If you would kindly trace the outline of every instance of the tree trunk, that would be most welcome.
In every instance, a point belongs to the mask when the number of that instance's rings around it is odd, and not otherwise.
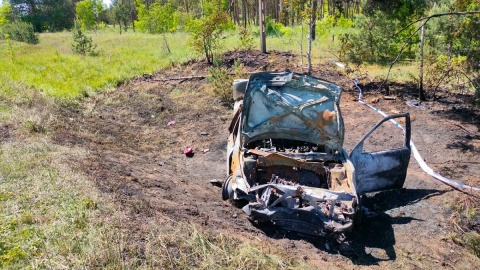
[[[316,36],[316,27],[317,13],[317,9],[318,1],[316,0],[312,0],[313,2],[311,8],[311,23],[310,32],[309,30],[311,40],[315,40]]]
[[[300,49],[301,65],[301,71],[303,72],[304,65],[303,50],[303,46],[304,30],[304,24],[302,21],[301,28],[301,32],[300,45]]]
[[[259,0],[259,13],[260,33],[260,48],[262,52],[262,53],[266,53],[266,38],[265,19],[265,0]]]
[[[420,101],[424,101],[426,100],[423,86],[423,76],[424,56],[424,45],[425,27],[425,23],[424,25],[422,21],[421,33],[420,48],[420,61],[419,80],[419,97]]]
[[[244,24],[244,28],[247,28],[247,20],[248,18],[247,13],[246,0],[242,0],[242,15]]]
[[[307,71],[310,75],[312,71],[311,55],[312,45],[312,32],[314,36],[314,31],[313,27],[315,19],[315,15],[313,14],[316,14],[315,9],[312,8],[311,11],[308,22],[308,41],[307,58],[307,62],[308,66]],[[316,0],[309,0],[310,2],[310,7],[314,6],[312,2],[316,2]]]

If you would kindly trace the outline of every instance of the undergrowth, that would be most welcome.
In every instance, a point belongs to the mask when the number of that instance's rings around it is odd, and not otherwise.
[[[480,197],[476,196],[476,194],[463,194],[453,199],[450,205],[450,209],[453,211],[450,217],[450,222],[452,226],[453,230],[451,238],[454,243],[464,246],[480,259]]]
[[[244,79],[249,77],[246,69],[240,62],[236,61],[232,67],[233,74],[229,74],[228,70],[219,63],[209,69],[211,76],[207,78],[207,80],[213,93],[220,101],[224,105],[228,107],[232,106],[233,100],[232,91],[233,83],[234,79]]]

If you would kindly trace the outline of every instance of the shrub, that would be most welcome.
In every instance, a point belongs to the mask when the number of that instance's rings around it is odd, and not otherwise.
[[[2,36],[8,35],[10,39],[31,44],[37,44],[39,43],[39,39],[38,34],[34,32],[34,29],[32,24],[21,21],[16,21],[18,22],[9,23],[4,25],[3,30]]]
[[[336,22],[336,26],[338,27],[345,28],[349,28],[353,26],[353,21],[350,19],[344,17],[343,14],[338,19]]]
[[[216,11],[209,15],[198,19],[191,20],[188,27],[189,31],[191,34],[190,40],[190,44],[196,51],[201,53],[205,53],[206,58],[208,63],[212,64],[214,59],[214,51],[220,48],[220,43],[223,32],[229,28],[229,19],[228,14],[220,10],[216,10]]]
[[[398,21],[389,19],[388,15],[378,11],[371,16],[359,15],[355,18],[355,28],[360,30],[356,33],[341,35],[341,43],[340,54],[350,61],[357,64],[365,62],[381,62],[396,56],[399,52],[403,42],[407,41],[407,36],[413,33],[414,27],[411,27],[393,38],[389,38],[389,35],[396,32],[400,27]],[[419,42],[415,39],[408,40],[411,47]],[[406,57],[412,57],[407,51],[402,54]]]
[[[2,7],[2,5],[0,5],[0,27],[4,26],[4,25],[12,22],[12,10],[11,5],[7,4],[4,3]]]
[[[72,34],[74,39],[74,43],[72,45],[72,51],[75,53],[79,53],[85,55],[88,53],[92,55],[94,55],[96,46],[93,42],[92,38],[87,36],[82,32],[80,24],[76,22],[74,27],[72,30]]]
[[[456,55],[450,56],[444,55],[440,55],[437,57],[432,56],[426,58],[426,84],[431,85],[433,89],[433,94],[435,99],[436,90],[442,85],[444,86],[449,85],[454,90],[461,90],[466,85],[463,83],[459,83],[465,81],[466,77],[465,75],[468,71],[467,60],[467,56]]]
[[[266,32],[267,36],[283,36],[284,32],[282,30],[283,26],[281,23],[273,21],[270,17],[267,17],[265,21]]]
[[[335,17],[332,15],[325,15],[325,17],[321,20],[316,22],[316,31],[318,35],[319,36],[324,38],[327,37],[327,36],[333,28],[335,24]]]
[[[226,69],[219,66],[217,67],[213,67],[209,69],[211,76],[207,79],[210,85],[213,92],[220,100],[224,105],[230,106],[232,102],[232,80],[228,73]]]
[[[466,247],[475,255],[480,258],[480,236],[477,232],[473,231],[472,231],[465,233],[465,235],[463,237]]]
[[[252,49],[253,47],[253,38],[248,29],[243,27],[239,29],[239,38],[240,40],[239,49]]]

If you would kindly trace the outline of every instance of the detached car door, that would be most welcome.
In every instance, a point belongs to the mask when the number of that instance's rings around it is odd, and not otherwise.
[[[405,180],[411,152],[410,143],[411,130],[410,121],[410,117],[407,112],[406,114],[399,114],[386,117],[382,120],[355,146],[350,155],[350,158],[355,167],[356,179],[355,183],[357,193],[362,194],[370,192],[393,189],[402,188]],[[386,121],[398,118],[405,118],[404,139],[404,146],[381,151],[369,152],[364,151],[364,144],[366,139],[379,127],[384,124],[391,124]]]

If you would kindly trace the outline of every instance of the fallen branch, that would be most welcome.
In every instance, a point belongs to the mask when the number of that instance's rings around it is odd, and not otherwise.
[[[147,81],[161,82],[174,81],[196,80],[201,80],[205,79],[211,75],[199,75],[197,76],[191,76],[181,77],[165,78],[161,78],[157,79],[153,78],[146,78]],[[229,72],[228,75],[232,75],[231,76],[235,75],[235,73]],[[246,74],[253,74],[257,72],[255,72],[246,72]]]
[[[166,81],[185,80],[199,80],[204,79],[209,76],[203,75],[200,75],[198,76],[179,77],[170,78],[154,79],[149,79],[149,81],[166,82]]]

